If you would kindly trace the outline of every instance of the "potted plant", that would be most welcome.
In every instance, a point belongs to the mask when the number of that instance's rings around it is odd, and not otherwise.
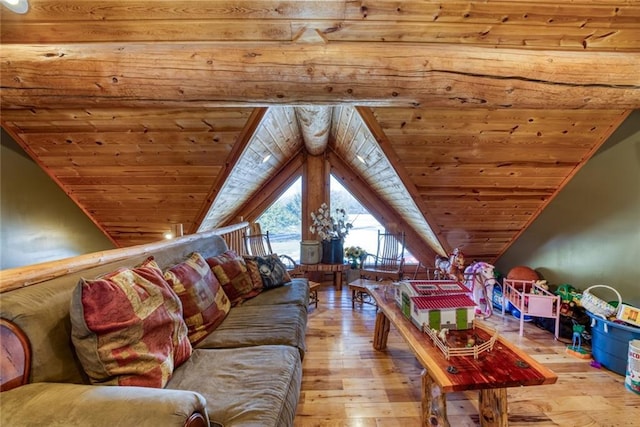
[[[367,253],[364,249],[359,246],[351,246],[345,249],[345,255],[348,260],[350,264],[351,269],[357,269],[361,268],[363,262],[365,257],[366,257]]]
[[[329,264],[342,264],[344,261],[344,253],[343,249],[344,243],[344,239],[348,234],[353,225],[348,222],[348,217],[344,209],[336,209],[333,217],[326,202],[322,204],[317,210],[311,212],[312,223],[310,227],[310,232],[317,235],[321,239],[323,251],[322,258],[322,263]]]

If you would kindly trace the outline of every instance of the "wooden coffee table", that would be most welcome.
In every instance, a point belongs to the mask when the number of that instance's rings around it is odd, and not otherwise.
[[[368,304],[376,306],[375,302],[369,293],[366,287],[368,285],[382,285],[387,286],[392,284],[392,282],[388,280],[384,281],[375,281],[367,279],[360,279],[355,280],[348,283],[348,287],[351,291],[352,309],[354,309],[356,302],[361,304]]]
[[[394,326],[409,346],[424,369],[422,373],[422,410],[423,426],[449,426],[446,409],[446,393],[469,390],[479,390],[479,409],[481,426],[503,427],[508,425],[507,398],[507,387],[514,387],[552,384],[557,381],[557,375],[539,363],[506,339],[499,337],[491,351],[479,355],[478,360],[471,357],[452,357],[448,360],[429,338],[404,316],[395,303],[392,290],[389,286],[372,283],[362,285],[375,301],[378,307],[374,335],[373,345],[376,350],[382,350],[386,348],[390,325]]]

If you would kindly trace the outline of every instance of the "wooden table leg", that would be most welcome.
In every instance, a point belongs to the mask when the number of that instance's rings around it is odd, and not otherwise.
[[[387,342],[390,329],[390,322],[389,320],[382,311],[378,311],[376,315],[376,319],[374,333],[374,340],[373,345],[374,349],[379,350],[383,350],[387,347]]]
[[[334,283],[336,287],[336,290],[340,291],[342,288],[342,273],[341,271],[337,271],[335,272],[334,273]]]
[[[446,394],[442,392],[440,388],[433,380],[428,373],[426,369],[424,369],[421,374],[422,380],[422,418],[424,427],[431,426],[450,427],[447,417],[446,406]]]
[[[483,427],[504,427],[508,426],[507,388],[499,388],[497,389],[486,389],[480,390],[479,401],[480,425]]]

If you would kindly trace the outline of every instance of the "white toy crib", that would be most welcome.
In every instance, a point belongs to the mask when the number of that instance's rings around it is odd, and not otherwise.
[[[560,309],[561,305],[561,297],[550,292],[532,280],[526,280],[504,279],[502,314],[505,314],[506,301],[508,301],[516,308],[520,311],[520,326],[519,335],[523,335],[524,320],[525,316],[551,318],[555,318],[555,339],[559,338]]]

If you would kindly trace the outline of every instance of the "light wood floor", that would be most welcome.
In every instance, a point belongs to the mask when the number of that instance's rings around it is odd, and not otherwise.
[[[399,426],[404,427],[420,426],[420,375],[422,368],[395,330],[391,328],[387,349],[381,353],[371,348],[376,308],[366,305],[352,310],[349,290],[345,287],[341,293],[330,287],[322,287],[319,292],[320,301],[318,308],[310,307],[307,335],[307,352],[304,359],[302,390],[295,422],[296,427],[322,426],[379,427]],[[559,378],[555,385],[508,388],[509,426],[640,426],[640,396],[624,389],[624,377],[606,370],[591,367],[588,362],[565,354],[566,343],[554,341],[553,334],[530,324],[525,325],[524,338],[518,335],[518,322],[511,315],[503,319],[499,314],[493,316],[490,323],[505,337],[513,342],[558,374]],[[460,392],[447,395],[447,409],[451,427],[478,426],[477,404],[478,392]]]

